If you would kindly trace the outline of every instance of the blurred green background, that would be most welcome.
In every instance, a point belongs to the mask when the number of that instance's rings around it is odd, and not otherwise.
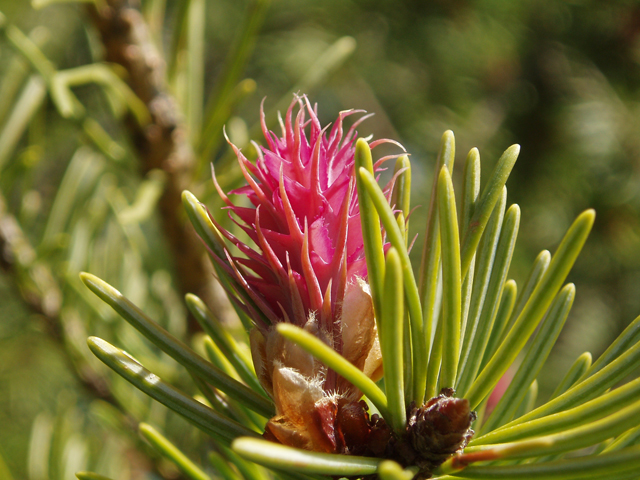
[[[201,136],[195,126],[207,121],[207,103],[227,108],[213,124],[225,124],[232,140],[243,145],[254,133],[262,98],[268,111],[303,87],[317,105],[323,124],[332,121],[340,110],[356,107],[376,114],[359,127],[360,134],[397,139],[410,151],[414,173],[413,205],[423,205],[412,214],[411,231],[421,234],[438,144],[444,129],[455,131],[459,166],[470,148],[479,147],[485,172],[489,172],[502,151],[515,142],[523,148],[508,185],[510,201],[522,206],[522,222],[511,277],[521,282],[539,250],[553,250],[576,214],[591,206],[598,212],[595,228],[570,278],[578,287],[576,304],[547,368],[542,399],[581,352],[591,351],[595,358],[640,311],[640,4],[636,1],[418,1],[274,0],[270,2],[215,0],[197,3],[202,15],[183,28],[185,1],[144,1],[142,6],[154,40],[170,64],[166,91],[177,98],[178,112],[185,115],[200,170],[190,184],[215,206],[206,165],[215,161],[219,172],[233,178],[220,128]],[[64,118],[44,86],[19,105],[21,93],[34,71],[12,41],[10,25],[29,35],[58,71],[102,61],[105,51],[84,3],[0,0],[4,20],[0,48],[0,189],[5,207],[0,214],[6,228],[8,215],[16,220],[32,249],[32,257],[2,263],[0,279],[0,454],[15,479],[68,479],[75,469],[109,467],[115,478],[178,478],[176,470],[160,461],[131,433],[136,420],[152,418],[173,432],[172,439],[187,448],[198,433],[130,391],[91,360],[83,339],[93,333],[116,339],[178,384],[190,383],[171,362],[133,335],[78,285],[77,272],[86,269],[109,279],[179,336],[189,329],[173,254],[155,206],[167,178],[140,166],[140,151],[128,133],[131,121],[105,89],[92,83],[72,88],[84,109],[80,116]],[[54,292],[55,316],[39,310],[28,299],[32,292]],[[38,284],[41,265],[51,274],[55,289]],[[128,415],[119,414],[113,407],[128,397]],[[27,100],[41,98],[25,120]],[[117,391],[115,398],[99,385],[106,382]],[[46,469],[39,465],[40,455],[49,455]],[[240,93],[232,88],[243,79],[246,88]],[[253,11],[263,18],[250,22]],[[201,32],[199,44],[190,34]],[[241,34],[254,28],[255,36]]]

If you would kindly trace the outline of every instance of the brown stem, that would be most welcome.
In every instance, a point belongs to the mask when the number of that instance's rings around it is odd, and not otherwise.
[[[167,182],[159,204],[162,225],[172,253],[179,288],[183,294],[194,293],[200,296],[211,305],[217,302],[213,294],[214,290],[212,269],[208,261],[203,258],[204,250],[191,225],[186,222],[182,209],[181,196],[182,191],[189,188],[195,162],[182,114],[174,98],[169,95],[165,83],[165,63],[154,46],[147,26],[134,0],[107,0],[100,9],[93,4],[89,8],[90,16],[100,35],[105,48],[105,60],[123,66],[127,74],[126,81],[139,98],[145,103],[150,113],[151,121],[147,126],[141,126],[131,117],[126,120],[126,127],[139,158],[143,175],[153,169],[160,169],[167,173]],[[198,330],[193,320],[190,324],[190,330]]]
[[[66,343],[66,336],[60,314],[62,299],[61,289],[47,264],[37,259],[37,254],[24,234],[16,218],[8,212],[4,197],[0,194],[0,268],[11,277],[16,288],[30,310],[38,315],[44,322],[47,334],[68,353],[64,357],[70,368],[77,371],[82,385],[92,396],[100,398],[117,406],[117,401],[111,394],[105,379],[83,362],[75,362]]]
[[[80,383],[86,392],[94,398],[99,398],[126,412],[109,388],[108,380],[92,368],[68,343],[69,332],[65,331],[64,323],[61,319],[62,292],[48,265],[37,258],[37,254],[28,240],[15,217],[8,212],[4,198],[0,193],[0,269],[10,277],[15,288],[31,311],[43,320],[46,332],[64,352],[63,357],[70,371],[76,371]],[[128,452],[131,462],[146,470],[158,471],[158,463],[149,460],[142,450],[130,448]],[[131,415],[126,415],[126,423],[135,438],[137,436],[138,423]],[[173,477],[173,480],[180,480],[185,477],[181,477]]]

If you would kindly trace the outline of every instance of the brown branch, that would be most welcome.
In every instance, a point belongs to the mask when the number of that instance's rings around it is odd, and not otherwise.
[[[48,265],[37,258],[37,254],[28,240],[15,217],[8,211],[4,197],[0,194],[0,268],[14,280],[13,284],[31,311],[44,321],[46,332],[67,354],[63,356],[71,369],[77,371],[82,385],[92,396],[100,398],[118,406],[117,401],[112,395],[105,379],[91,368],[86,362],[79,362],[69,350],[67,343],[67,334],[64,330],[64,324],[61,320],[60,313],[62,302],[62,295],[61,290]]]
[[[164,232],[170,246],[181,293],[195,293],[210,303],[220,303],[215,301],[212,269],[208,261],[203,258],[204,250],[192,227],[186,221],[182,208],[181,197],[182,191],[189,188],[194,166],[194,157],[188,138],[183,116],[175,100],[167,92],[165,81],[165,63],[154,46],[147,26],[134,0],[107,0],[100,9],[93,4],[89,8],[90,16],[100,35],[105,48],[106,61],[123,66],[127,74],[126,80],[131,88],[146,105],[151,115],[151,123],[142,128],[132,117],[127,120],[126,127],[140,160],[143,175],[153,169],[161,169],[168,174],[164,192],[159,203],[159,208]],[[197,329],[194,320],[189,327],[192,331]]]
[[[0,193],[0,269],[12,279],[17,292],[24,300],[28,308],[44,322],[46,332],[64,352],[63,357],[70,370],[75,371],[84,390],[94,398],[99,398],[113,405],[125,414],[125,423],[130,430],[133,438],[140,440],[137,434],[139,424],[126,410],[112,393],[107,379],[94,370],[91,366],[68,342],[73,333],[68,330],[74,327],[61,320],[62,292],[48,265],[37,258],[37,254],[22,230],[17,220],[7,209],[4,197]],[[128,455],[131,462],[141,467],[142,471],[153,471],[166,478],[158,469],[158,463],[151,461],[141,448],[128,448]],[[182,480],[183,476],[173,476],[173,480]]]

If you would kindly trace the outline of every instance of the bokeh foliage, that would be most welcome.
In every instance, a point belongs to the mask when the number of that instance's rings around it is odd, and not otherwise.
[[[361,108],[377,114],[360,128],[362,134],[399,139],[412,155],[414,205],[424,204],[439,140],[444,129],[455,130],[460,152],[479,146],[487,171],[507,144],[522,144],[521,157],[508,185],[510,198],[522,206],[524,219],[511,275],[520,280],[537,252],[558,241],[578,212],[594,206],[600,217],[570,280],[578,285],[577,301],[540,392],[552,390],[571,361],[585,349],[597,356],[640,310],[640,214],[637,119],[640,66],[640,7],[633,1],[513,2],[326,1],[202,2],[203,41],[193,46],[189,29],[179,29],[185,2],[167,1],[163,16],[158,1],[142,3],[155,41],[168,59],[169,88],[186,118],[199,167],[190,182],[205,199],[212,192],[207,165],[212,160],[226,169],[230,153],[223,147],[222,124],[235,142],[244,145],[255,133],[259,103],[266,96],[267,111],[300,87],[319,103],[323,123],[344,108]],[[28,461],[40,453],[29,440],[31,429],[51,442],[50,478],[68,478],[74,459],[90,458],[92,468],[119,452],[125,460],[112,468],[133,479],[153,469],[168,477],[177,473],[169,466],[148,461],[154,454],[133,433],[133,420],[151,420],[163,426],[187,453],[195,432],[92,363],[84,342],[88,332],[117,340],[121,346],[144,354],[139,358],[175,384],[189,388],[190,380],[172,363],[129,331],[111,312],[83,291],[76,273],[83,268],[104,277],[180,337],[189,329],[172,250],[155,206],[168,178],[143,166],[129,133],[126,106],[93,82],[72,89],[85,109],[82,115],[65,119],[42,83],[29,81],[35,71],[10,40],[10,25],[27,34],[59,71],[101,62],[105,51],[83,3],[32,2],[0,1],[0,10],[5,16],[0,44],[0,122],[0,189],[8,214],[17,219],[24,235],[53,280],[50,301],[58,323],[19,296],[42,270],[4,269],[0,285],[0,429],[0,452],[14,477],[38,480],[45,474]],[[251,10],[265,9],[263,24],[251,25],[257,37],[244,48],[238,39]],[[117,412],[103,382],[110,382],[130,406],[130,418]],[[412,212],[411,228],[421,232],[425,207]],[[230,51],[247,60],[234,70],[228,68]],[[207,117],[208,104],[218,105],[219,116]],[[317,64],[337,57],[328,72]],[[29,110],[31,99],[33,111],[24,124],[19,116]],[[189,53],[202,59],[200,66],[190,60]],[[206,132],[208,117],[215,128]],[[186,75],[200,70],[200,79]]]

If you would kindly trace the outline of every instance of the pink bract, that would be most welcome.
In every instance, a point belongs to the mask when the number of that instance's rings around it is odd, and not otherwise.
[[[363,111],[353,110],[341,112],[327,135],[328,126],[322,129],[316,113],[305,95],[294,99],[286,114],[280,137],[268,130],[262,108],[261,123],[267,147],[256,146],[258,158],[255,164],[249,161],[241,151],[230,142],[248,184],[229,193],[239,195],[245,195],[255,208],[235,205],[219,186],[214,176],[215,185],[222,199],[239,220],[234,220],[254,242],[260,251],[254,250],[217,224],[220,232],[246,256],[225,259],[232,265],[233,273],[261,312],[255,312],[246,302],[242,306],[260,327],[266,327],[256,320],[256,313],[260,313],[271,323],[286,321],[303,326],[312,312],[316,312],[321,326],[330,331],[339,317],[346,287],[355,277],[366,278],[367,274],[355,183],[354,163],[356,126],[370,115],[360,117],[344,135],[343,122],[346,117]],[[297,104],[299,109],[294,119],[294,108]]]

